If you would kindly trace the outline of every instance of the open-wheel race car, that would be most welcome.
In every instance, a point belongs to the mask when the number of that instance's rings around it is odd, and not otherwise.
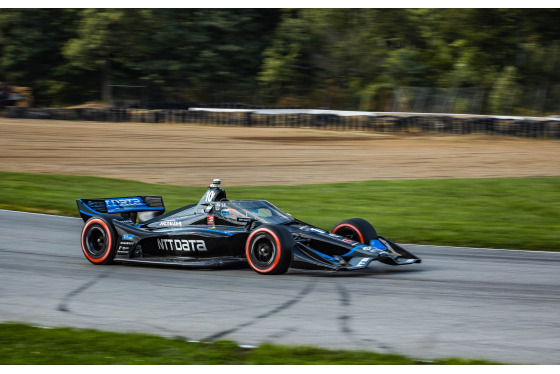
[[[198,203],[185,206],[165,214],[162,196],[137,196],[133,197],[77,200],[78,209],[85,223],[81,236],[82,251],[87,259],[93,264],[108,264],[113,262],[165,264],[201,268],[220,267],[240,263],[246,263],[259,274],[282,274],[290,269],[331,271],[364,269],[374,260],[391,265],[402,265],[422,262],[421,260],[397,244],[378,234],[370,223],[360,218],[347,219],[340,222],[329,232],[298,220],[264,200],[228,200],[224,189],[220,188],[220,180],[215,179]]]

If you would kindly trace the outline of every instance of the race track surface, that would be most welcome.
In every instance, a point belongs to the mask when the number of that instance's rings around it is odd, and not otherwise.
[[[249,269],[195,270],[131,265],[95,266],[86,261],[80,250],[80,231],[83,224],[80,219],[0,210],[0,321],[21,321],[50,326],[69,326],[117,331],[135,331],[167,336],[181,336],[191,340],[230,339],[242,344],[255,345],[265,342],[399,353],[423,359],[454,356],[487,359],[513,363],[560,364],[560,253],[533,252],[405,245],[410,250],[424,259],[423,264],[399,267],[375,263],[362,273],[312,274],[292,271],[282,276],[262,276]]]

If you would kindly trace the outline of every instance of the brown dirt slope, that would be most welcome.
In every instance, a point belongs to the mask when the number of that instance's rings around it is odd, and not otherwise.
[[[385,179],[560,176],[560,141],[555,140],[470,136],[391,136],[360,132],[344,132],[292,129],[218,127],[167,124],[110,123],[8,119],[1,118],[0,123],[0,171],[89,175],[135,180],[153,183],[200,186],[205,185],[213,178],[221,178],[225,185],[281,185]]]

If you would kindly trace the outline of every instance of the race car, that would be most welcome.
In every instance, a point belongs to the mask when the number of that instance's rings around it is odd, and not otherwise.
[[[291,269],[314,271],[337,271],[365,269],[373,260],[392,265],[402,265],[420,263],[420,259],[397,244],[378,234],[370,223],[360,218],[347,219],[340,222],[329,232],[296,219],[265,200],[228,200],[219,179],[215,179],[198,203],[188,205],[165,214],[165,207],[161,196],[137,196],[117,198],[91,199],[77,199],[78,210],[85,223],[81,235],[82,254],[93,264],[108,264],[114,262],[164,264],[197,268],[220,267],[237,264],[247,264],[259,274],[282,274]]]

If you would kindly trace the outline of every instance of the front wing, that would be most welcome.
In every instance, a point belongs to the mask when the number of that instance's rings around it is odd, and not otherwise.
[[[380,236],[378,240],[372,240],[369,246],[364,245],[358,246],[348,253],[342,256],[330,256],[308,246],[301,241],[296,241],[296,246],[293,250],[293,257],[291,267],[306,270],[324,270],[328,271],[351,270],[356,270],[366,268],[371,262],[376,260],[389,265],[403,265],[415,263],[420,263],[421,259],[415,256],[397,244],[384,237]]]

